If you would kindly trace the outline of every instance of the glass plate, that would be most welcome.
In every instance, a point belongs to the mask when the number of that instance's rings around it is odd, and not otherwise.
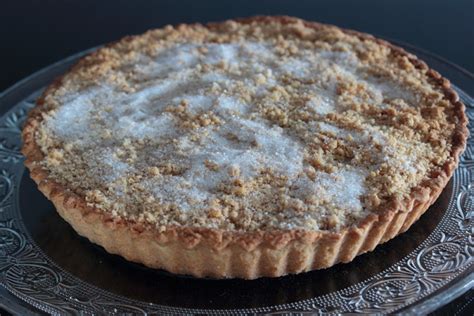
[[[296,312],[323,313],[365,312],[374,313],[402,312],[415,314],[428,312],[464,293],[474,284],[474,184],[474,141],[470,137],[467,149],[454,176],[437,201],[409,231],[379,247],[375,251],[358,257],[350,264],[339,264],[329,269],[273,279],[265,278],[251,281],[200,279],[174,275],[128,262],[120,257],[106,253],[102,248],[77,235],[68,224],[61,219],[50,202],[39,192],[23,166],[23,158],[20,152],[20,130],[26,114],[46,85],[87,52],[83,52],[53,65],[25,79],[0,95],[0,293],[3,306],[12,311],[25,314],[41,311],[56,314],[72,313],[76,314],[133,313],[213,314],[274,313]],[[473,94],[474,78],[467,72],[435,56],[409,46],[398,43],[416,54],[452,81],[466,106],[469,118],[474,123],[474,101],[468,94]],[[470,124],[471,134],[474,129]]]

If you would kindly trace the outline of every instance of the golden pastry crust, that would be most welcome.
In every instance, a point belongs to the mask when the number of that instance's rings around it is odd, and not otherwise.
[[[407,57],[402,59],[430,78],[433,86],[442,91],[452,110],[454,126],[451,139],[449,156],[441,167],[431,172],[428,179],[413,188],[407,196],[382,203],[375,196],[373,203],[378,205],[378,212],[372,212],[356,225],[348,226],[336,231],[324,230],[268,230],[236,231],[203,227],[199,228],[175,225],[163,227],[114,215],[88,203],[86,199],[55,180],[41,163],[46,159],[61,159],[59,154],[47,158],[37,142],[37,131],[43,119],[43,114],[49,110],[48,96],[60,89],[67,89],[62,78],[57,79],[44,93],[36,108],[32,110],[23,130],[23,152],[27,158],[25,164],[30,170],[31,177],[37,182],[40,190],[53,202],[61,216],[71,224],[78,233],[103,246],[108,252],[119,254],[130,260],[155,268],[162,268],[175,273],[189,274],[200,277],[209,276],[219,278],[239,277],[249,279],[266,276],[272,277],[329,267],[339,262],[350,262],[356,255],[372,250],[378,245],[407,230],[437,198],[451,177],[466,143],[468,133],[464,106],[450,86],[449,82],[414,56],[397,47],[369,35],[347,30],[341,30],[346,34],[389,48],[392,54]],[[240,24],[263,23],[299,24],[305,26],[294,30],[298,33],[308,29],[323,29],[328,26],[288,17],[256,17],[236,20]],[[104,70],[100,67],[113,67],[113,58],[110,66],[107,61],[94,67],[85,67],[105,57],[103,48],[80,61],[69,72],[85,75],[80,71],[86,68],[97,72],[88,75],[95,76]],[[128,38],[107,47],[112,47],[132,42],[134,38]],[[220,24],[208,24],[210,29],[223,26]],[[149,171],[154,174],[161,171],[153,169]],[[212,163],[208,163],[209,168],[214,168]]]

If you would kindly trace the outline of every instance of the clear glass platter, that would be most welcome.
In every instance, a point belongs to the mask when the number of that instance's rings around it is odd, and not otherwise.
[[[474,283],[474,150],[474,139],[470,138],[465,152],[452,180],[435,203],[410,230],[372,252],[358,257],[351,263],[337,265],[329,269],[274,279],[266,278],[251,281],[199,279],[173,275],[163,271],[155,271],[108,253],[79,236],[57,214],[52,205],[37,189],[23,165],[23,158],[19,151],[21,146],[20,133],[25,116],[45,87],[57,76],[65,71],[79,58],[88,52],[83,52],[48,67],[23,80],[0,95],[0,305],[10,311],[24,315],[40,312],[55,314],[163,314],[224,314],[307,312],[312,313],[337,313],[358,312],[379,313],[402,312],[410,314],[427,313],[448,302],[471,288]],[[469,96],[474,94],[474,77],[460,68],[435,56],[413,47],[397,43],[417,55],[453,82],[461,99],[465,103],[470,121],[469,129],[474,135],[474,100]]]

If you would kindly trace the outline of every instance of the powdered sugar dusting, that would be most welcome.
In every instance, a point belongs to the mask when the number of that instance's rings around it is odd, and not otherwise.
[[[349,169],[341,170],[331,174],[322,172],[318,172],[313,180],[312,180],[305,176],[299,178],[294,182],[293,186],[295,189],[295,195],[303,200],[315,194],[320,200],[329,200],[342,208],[354,211],[354,212],[362,210],[362,204],[360,200],[361,196],[366,193],[365,179],[367,175],[367,171],[362,169],[354,169]]]
[[[371,97],[369,101],[354,97],[355,101],[371,102],[382,107],[386,98],[414,99],[414,95],[391,82],[380,82],[375,78],[358,75],[358,58],[353,52],[322,51],[316,52],[300,48],[299,55],[282,57],[271,42],[238,42],[233,43],[180,43],[161,50],[153,57],[142,58],[132,69],[141,77],[132,86],[131,91],[122,91],[112,84],[105,82],[85,89],[79,93],[63,97],[61,106],[45,119],[44,126],[61,142],[74,144],[76,150],[88,153],[91,173],[107,187],[112,182],[116,183],[108,189],[121,196],[127,196],[131,183],[122,180],[131,177],[140,184],[140,192],[150,193],[152,199],[164,205],[170,204],[182,214],[205,214],[209,209],[210,203],[230,185],[255,182],[265,172],[287,184],[277,192],[304,201],[316,197],[357,217],[363,217],[366,211],[360,198],[368,192],[365,181],[371,171],[364,167],[347,165],[332,172],[317,170],[311,177],[305,172],[314,153],[309,150],[303,137],[297,136],[287,118],[301,110],[313,114],[313,118],[296,122],[304,122],[309,139],[319,134],[331,140],[347,140],[361,147],[382,146],[376,163],[396,164],[403,172],[414,173],[428,166],[416,166],[416,155],[407,155],[407,160],[399,161],[388,145],[387,137],[382,130],[368,127],[363,130],[350,129],[325,119],[332,113],[341,113],[345,109],[339,102],[338,86],[342,78],[365,85]],[[329,212],[328,206],[322,206],[306,214],[292,213],[298,206],[282,203],[283,212],[293,215],[285,222],[272,224],[278,227],[305,227],[318,228],[321,224],[313,221]],[[293,95],[281,91],[289,81],[300,82],[301,90]],[[293,112],[284,110],[292,102],[300,102]],[[276,204],[277,196],[266,196],[270,203]],[[270,106],[273,112],[262,112],[263,105]],[[216,222],[201,224],[218,228]],[[265,188],[272,188],[273,183],[260,185]],[[250,196],[258,196],[258,192],[251,192]],[[260,211],[250,204],[249,209]]]
[[[323,115],[330,113],[335,112],[335,108],[334,101],[329,97],[318,95],[313,97],[312,97],[307,101],[306,105],[317,113]]]
[[[310,77],[311,71],[311,65],[308,61],[292,58],[285,63],[281,66],[281,70],[285,73],[295,76],[297,78],[306,78]]]
[[[54,118],[47,120],[48,125],[57,136],[63,139],[79,139],[83,138],[90,139],[89,135],[84,133],[84,129],[89,130],[90,128],[89,124],[90,122],[89,118],[90,112],[94,106],[91,99],[98,94],[98,90],[87,93],[83,93],[78,95],[65,105],[59,108],[54,114]],[[83,116],[78,114],[83,113]]]
[[[217,111],[218,111],[224,115],[229,114],[237,113],[240,114],[244,114],[248,112],[249,110],[249,105],[242,102],[233,97],[226,96],[222,96],[217,99],[218,104]]]

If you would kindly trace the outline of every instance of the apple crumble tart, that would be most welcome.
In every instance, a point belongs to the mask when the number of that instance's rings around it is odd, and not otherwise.
[[[30,114],[23,131],[25,162],[40,189],[55,205],[59,213],[79,233],[113,253],[147,266],[199,277],[242,278],[272,277],[329,267],[339,262],[346,262],[407,230],[436,199],[452,175],[467,139],[466,118],[463,105],[446,80],[414,56],[397,47],[369,35],[289,17],[256,17],[206,25],[168,26],[110,44],[85,57],[47,89]]]

